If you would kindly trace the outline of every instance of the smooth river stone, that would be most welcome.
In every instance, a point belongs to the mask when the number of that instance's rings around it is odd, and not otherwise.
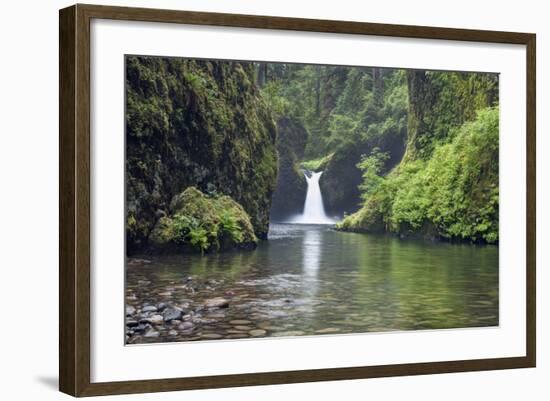
[[[253,329],[254,328],[250,326],[238,325],[237,325],[233,327],[235,328],[233,329],[243,331],[249,331]]]
[[[257,324],[258,327],[262,329],[271,329],[271,327],[272,327],[270,322],[261,322]]]
[[[178,326],[178,329],[183,330],[188,330],[193,328],[194,326],[194,324],[193,323],[189,321],[186,321],[182,323]]]
[[[155,324],[160,324],[164,322],[164,319],[162,315],[154,315],[147,319],[150,323]]]
[[[267,332],[266,330],[260,329],[255,329],[250,331],[249,330],[248,334],[253,337],[255,337],[264,336]]]
[[[204,306],[208,308],[213,308],[217,307],[220,308],[224,308],[229,306],[229,301],[225,299],[220,297],[216,297],[216,298],[209,299],[205,301],[204,302]]]
[[[229,334],[247,334],[245,333],[247,332],[238,330],[230,329],[225,331]]]
[[[225,337],[228,339],[241,339],[248,338],[248,335],[245,333],[241,333],[243,334],[230,334]]]
[[[334,333],[339,332],[341,330],[338,328],[327,328],[323,329],[320,329],[315,331],[315,333],[319,334],[323,334]]]
[[[251,323],[251,321],[247,320],[231,320],[229,323],[233,325],[247,325]]]
[[[223,338],[223,336],[219,334],[215,333],[203,333],[205,334],[201,334],[200,337],[202,339],[219,339]]]
[[[158,331],[150,330],[145,333],[144,337],[148,337],[150,338],[155,337],[159,337],[160,333]]]

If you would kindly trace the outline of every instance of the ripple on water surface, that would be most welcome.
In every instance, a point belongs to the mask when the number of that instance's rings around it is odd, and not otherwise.
[[[140,257],[129,260],[126,272],[127,342],[131,344],[162,342],[252,338],[276,336],[325,335],[393,330],[408,330],[498,326],[498,247],[448,244],[396,239],[392,237],[338,232],[326,225],[271,224],[268,241],[262,242],[256,250],[247,252],[230,252],[220,254]]]

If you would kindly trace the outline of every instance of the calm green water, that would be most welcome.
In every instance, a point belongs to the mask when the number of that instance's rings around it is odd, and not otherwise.
[[[175,322],[160,323],[147,328],[158,333],[148,337],[141,333],[130,333],[128,342],[133,343],[272,336],[352,333],[361,332],[498,326],[498,247],[450,244],[438,242],[403,240],[387,236],[337,232],[325,226],[273,224],[270,233],[270,240],[264,242],[254,251],[204,255],[165,256],[152,259],[150,263],[137,263],[127,268],[127,304],[136,308],[137,316],[126,318],[139,320],[140,309],[145,305],[156,305],[161,302],[183,308],[188,314]],[[221,296],[229,301],[228,308],[203,308],[205,300]]]

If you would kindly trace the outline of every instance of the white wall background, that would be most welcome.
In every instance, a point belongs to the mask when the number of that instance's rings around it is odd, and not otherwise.
[[[67,398],[57,391],[57,277],[58,106],[58,9],[70,5],[69,1],[50,0],[46,1],[14,1],[3,4],[0,25],[0,173],[1,177],[0,212],[0,332],[0,394],[4,399],[55,400]],[[547,344],[550,321],[547,311],[550,306],[550,294],[544,288],[549,276],[545,270],[550,261],[545,228],[550,224],[548,174],[550,170],[550,140],[544,133],[550,130],[550,117],[544,112],[550,108],[550,29],[544,2],[534,0],[512,1],[496,1],[462,0],[453,2],[393,0],[369,3],[355,0],[321,1],[272,0],[263,2],[250,0],[186,0],[128,1],[94,1],[106,4],[330,19],[534,32],[538,35],[538,84],[538,234],[538,368],[532,369],[304,384],[112,397],[101,399],[158,400],[254,400],[358,400],[371,399],[474,400],[485,399],[512,400],[546,400],[550,393],[547,383],[550,372],[550,349]]]

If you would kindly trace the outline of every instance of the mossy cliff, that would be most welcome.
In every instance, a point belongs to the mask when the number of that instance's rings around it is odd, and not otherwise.
[[[258,241],[248,215],[240,205],[228,196],[207,196],[194,187],[190,187],[172,199],[167,216],[161,217],[157,222],[149,237],[149,246],[152,251],[198,251],[203,252],[236,249],[252,249],[256,247]]]
[[[149,236],[158,219],[171,214],[170,203],[173,197],[192,185],[210,195],[224,194],[240,204],[248,215],[257,237],[265,239],[268,229],[270,205],[277,175],[276,128],[269,109],[256,87],[254,67],[251,63],[190,60],[175,58],[133,57],[126,58],[126,131],[127,153],[126,162],[127,196],[127,250],[131,252],[146,248]]]
[[[424,158],[429,158],[437,145],[448,140],[451,135],[452,129],[476,118],[478,110],[498,104],[498,76],[494,74],[484,74],[458,73],[410,70],[407,74],[409,104],[408,139],[405,160]]]
[[[370,232],[390,232],[405,236],[418,236],[431,238],[492,243],[498,242],[498,140],[499,134],[498,75],[479,74],[409,71],[407,75],[409,94],[408,138],[406,152],[400,163],[387,174],[382,168],[388,155],[377,149],[364,156],[359,166],[363,172],[362,192],[363,206],[358,212],[346,218],[338,227],[343,230]]]
[[[304,201],[307,190],[307,184],[303,173],[300,167],[300,161],[303,157],[308,137],[308,132],[299,122],[292,118],[286,117],[282,117],[277,121],[278,135],[277,140],[278,162],[278,173],[276,189],[273,195],[271,212],[272,216],[275,220],[284,220],[285,218],[303,211]]]

